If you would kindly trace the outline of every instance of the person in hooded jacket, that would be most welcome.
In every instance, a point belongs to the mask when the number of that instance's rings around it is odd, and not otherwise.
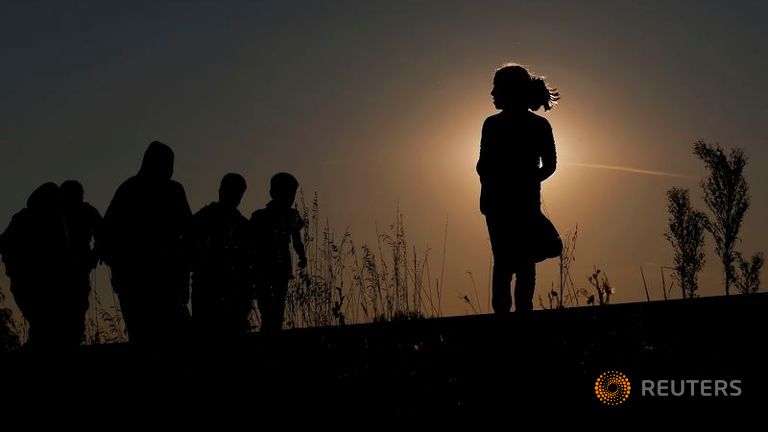
[[[191,212],[183,186],[172,179],[175,155],[169,146],[155,140],[147,147],[139,173],[125,181],[117,190],[105,214],[97,246],[104,262],[110,267],[113,289],[117,294],[131,343],[159,345],[175,343],[186,337],[190,317],[187,305],[189,298],[190,246],[188,231],[191,218]]]
[[[0,249],[6,269],[6,273],[12,283],[10,288],[17,306],[29,324],[27,345],[31,349],[44,349],[77,346],[81,342],[79,337],[73,337],[63,329],[61,323],[67,319],[69,311],[66,302],[69,295],[63,276],[69,271],[67,238],[61,210],[61,196],[59,187],[54,183],[49,182],[38,187],[30,196],[24,209],[14,215],[9,225],[0,237]]]

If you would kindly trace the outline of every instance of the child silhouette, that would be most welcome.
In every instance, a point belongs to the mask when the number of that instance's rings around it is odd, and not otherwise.
[[[289,246],[291,242],[298,257],[297,267],[305,269],[307,261],[301,236],[301,230],[304,226],[304,222],[299,213],[293,206],[299,183],[293,175],[284,172],[275,174],[271,180],[270,195],[272,199],[265,207],[254,212],[250,221],[254,238],[254,275],[257,303],[261,314],[262,330],[265,334],[281,331],[289,279],[293,279],[292,260]]]
[[[533,113],[540,108],[551,109],[559,98],[559,93],[548,86],[542,78],[531,74],[524,66],[508,64],[497,69],[493,81],[492,97],[494,106],[502,111],[487,118],[483,124],[479,159],[476,167],[481,183],[480,209],[486,218],[494,260],[492,280],[492,305],[497,314],[509,313],[512,305],[510,286],[513,275],[516,275],[515,302],[517,312],[532,311],[535,280],[536,249],[540,249],[542,239],[537,238],[536,228],[541,219],[540,204],[541,182],[551,176],[556,168],[556,152],[551,126],[546,119]]]
[[[207,341],[214,341],[218,339],[229,340],[240,336],[250,329],[248,317],[252,309],[253,292],[249,271],[249,256],[248,219],[242,216],[238,207],[247,188],[246,180],[240,175],[235,173],[227,173],[221,181],[219,191],[219,200],[209,204],[196,213],[192,219],[192,230],[199,256],[193,268],[192,289],[193,322],[199,337],[203,337]]]

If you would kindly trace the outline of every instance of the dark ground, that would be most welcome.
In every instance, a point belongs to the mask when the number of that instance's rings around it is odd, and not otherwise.
[[[535,312],[525,318],[513,315],[504,320],[488,315],[286,331],[278,340],[268,340],[255,333],[238,346],[169,348],[163,352],[141,352],[128,345],[82,347],[78,352],[50,354],[19,352],[0,354],[0,428],[6,421],[55,419],[98,424],[97,418],[115,425],[165,421],[169,426],[208,421],[227,431],[226,424],[255,424],[268,418],[283,422],[318,422],[364,428],[395,419],[412,419],[436,424],[453,419],[470,423],[529,421],[542,425],[564,422],[609,422],[629,417],[687,419],[716,417],[730,421],[768,414],[765,350],[768,315],[768,293],[749,296],[714,297],[683,301],[640,303]],[[642,379],[741,379],[742,395],[737,397],[670,396],[650,398],[640,395]],[[628,401],[618,406],[604,406],[594,395],[595,378],[609,369],[627,374],[633,386]]]

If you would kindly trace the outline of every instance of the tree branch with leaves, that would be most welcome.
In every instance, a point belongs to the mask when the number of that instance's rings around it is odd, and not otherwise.
[[[725,278],[724,282],[726,295],[730,295],[730,289],[735,280],[737,255],[735,248],[746,212],[750,206],[750,199],[749,188],[744,175],[747,160],[742,149],[734,148],[726,155],[725,151],[717,144],[709,144],[701,140],[694,143],[694,154],[702,160],[707,168],[708,176],[700,183],[704,193],[704,200],[713,217],[706,219],[705,228],[713,235],[715,242],[715,250],[721,261]]]
[[[688,190],[674,187],[667,192],[669,223],[665,236],[673,248],[675,254],[674,259],[675,278],[681,289],[683,298],[694,298],[698,289],[698,274],[703,268],[705,261],[704,240],[705,228],[707,220],[706,215],[696,209],[692,208]]]

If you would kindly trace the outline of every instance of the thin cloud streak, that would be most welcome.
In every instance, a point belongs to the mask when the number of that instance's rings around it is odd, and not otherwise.
[[[697,177],[689,175],[659,171],[641,169],[617,165],[590,164],[577,162],[562,162],[563,165],[590,168],[618,171],[647,175],[669,177],[688,179],[697,179]]]

